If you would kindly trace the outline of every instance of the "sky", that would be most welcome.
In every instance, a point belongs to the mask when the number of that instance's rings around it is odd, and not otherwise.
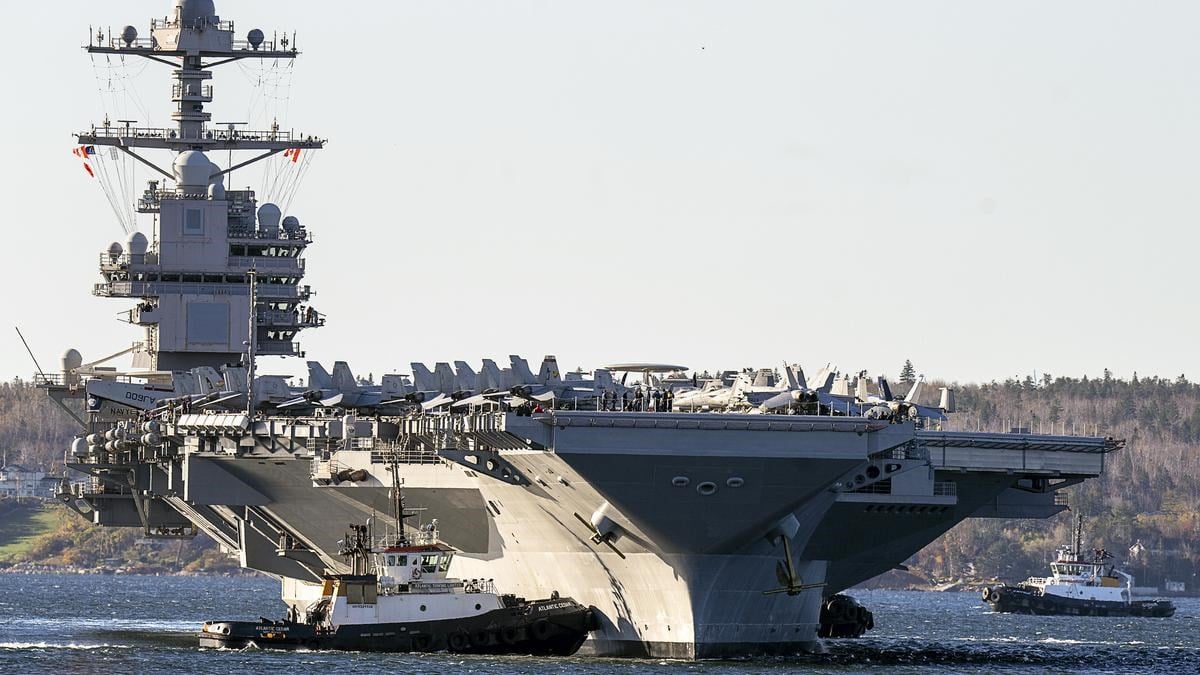
[[[1185,2],[742,1],[671,0],[331,3],[302,0],[216,1],[218,13],[244,32],[294,30],[301,55],[285,79],[270,65],[217,68],[212,119],[292,128],[331,139],[312,162],[289,209],[314,233],[306,278],[329,325],[300,336],[310,360],[347,360],[357,373],[408,372],[408,363],[556,355],[564,369],[620,361],[665,361],[705,369],[802,363],[810,372],[827,363],[896,376],[907,358],[928,377],[969,383],[1029,375],[1200,375],[1196,297],[1200,174],[1200,4]],[[0,14],[13,29],[1,43],[7,161],[0,168],[0,194],[12,259],[0,305],[48,372],[70,346],[92,361],[141,337],[114,317],[131,302],[92,297],[99,251],[125,236],[102,191],[71,155],[72,133],[117,114],[165,127],[169,122],[169,69],[155,64],[95,62],[81,50],[90,26],[139,27],[168,13],[171,2],[62,0],[54,3],[3,3]],[[33,368],[14,330],[3,328],[0,377],[29,376]],[[302,360],[266,359],[259,371],[302,373]],[[261,168],[235,173],[234,186],[264,187]]]

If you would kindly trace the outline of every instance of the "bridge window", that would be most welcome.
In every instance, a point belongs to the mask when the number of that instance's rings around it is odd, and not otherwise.
[[[439,557],[437,554],[426,554],[421,556],[421,563],[423,571],[427,573],[434,573],[437,569]]]
[[[202,209],[186,209],[183,230],[184,235],[202,236],[204,233],[204,213]]]

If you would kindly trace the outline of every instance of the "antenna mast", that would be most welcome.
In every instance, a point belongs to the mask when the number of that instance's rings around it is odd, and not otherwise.
[[[1082,560],[1082,548],[1083,536],[1082,532],[1083,518],[1082,514],[1076,514],[1076,524],[1075,533],[1074,552],[1076,560]]]
[[[251,268],[248,272],[249,288],[249,328],[247,376],[247,413],[249,417],[253,418],[255,414],[254,386],[257,338],[258,311],[257,306],[257,273],[255,268]]]
[[[402,481],[399,474],[399,450],[398,446],[391,454],[393,505],[395,513],[395,520],[397,529],[396,546],[408,546],[408,541],[404,529],[404,517],[405,519],[402,488]]]

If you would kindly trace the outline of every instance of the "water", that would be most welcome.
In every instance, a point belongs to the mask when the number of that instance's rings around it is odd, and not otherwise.
[[[924,673],[1163,672],[1190,673],[1200,671],[1200,599],[1180,599],[1173,619],[1031,617],[990,613],[974,593],[932,593],[869,591],[853,593],[875,613],[877,628],[864,639],[830,641],[828,654],[780,658],[770,657],[698,662],[580,658],[468,657],[444,654],[412,655],[350,653],[199,650],[192,635],[204,620],[220,618],[248,619],[282,613],[277,582],[262,578],[133,577],[129,576],[0,575],[0,673],[174,673],[253,674],[371,672],[464,673],[672,673],[730,674],[777,672],[852,672]]]

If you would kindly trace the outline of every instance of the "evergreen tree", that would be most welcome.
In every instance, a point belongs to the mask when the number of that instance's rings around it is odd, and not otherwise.
[[[899,381],[905,384],[913,384],[916,380],[916,370],[911,361],[912,360],[906,360],[900,372]]]

